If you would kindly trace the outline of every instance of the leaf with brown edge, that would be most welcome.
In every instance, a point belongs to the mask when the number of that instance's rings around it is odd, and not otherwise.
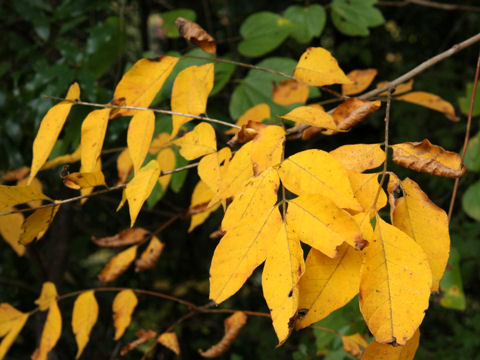
[[[381,148],[381,144],[353,144],[351,145],[343,145],[329,152],[330,154],[336,158],[346,169],[358,172],[362,172],[366,170],[376,168],[383,164],[386,158],[385,152]]]
[[[299,82],[295,80],[288,79],[279,83],[279,85],[273,84],[272,101],[280,105],[288,105],[298,103],[304,104],[308,100],[309,90],[308,85]]]
[[[397,85],[394,90],[393,95],[397,95],[410,91],[413,87],[414,79],[410,79],[410,80],[404,83]],[[376,84],[376,88],[380,88],[390,83],[387,81],[383,81]],[[388,93],[388,91],[385,91],[377,95],[381,96],[386,96]]]
[[[182,17],[178,17],[175,21],[175,24],[181,36],[186,39],[191,40],[197,44],[202,50],[212,55],[216,55],[216,42],[214,38],[209,34],[200,26],[196,23]]]
[[[254,106],[249,109],[237,119],[236,125],[240,126],[247,125],[249,121],[252,121],[261,123],[263,120],[271,118],[271,114],[270,105],[263,103]],[[225,132],[227,134],[235,134],[240,130],[233,128]]]
[[[360,280],[360,269],[362,261],[362,253],[356,250],[347,244],[343,244],[338,249],[338,256],[335,258],[330,258],[321,252],[313,248],[309,252],[305,266],[306,270],[299,282],[299,308],[307,311],[305,316],[299,317],[295,325],[296,329],[302,329],[324,318],[334,311],[340,308],[349,302],[358,292]]]
[[[9,304],[7,303],[0,303],[0,338],[3,338],[0,343],[0,360],[2,360],[17,337],[22,329],[30,314],[21,312]]]
[[[58,307],[57,301],[52,301],[49,306],[49,309],[42,333],[39,347],[32,356],[32,360],[47,360],[48,353],[54,348],[57,342],[60,337],[62,328],[62,320],[60,311]]]
[[[20,237],[23,231],[22,226],[24,221],[24,217],[22,213],[13,213],[8,215],[0,216],[0,235],[12,248],[18,256],[24,256],[26,249],[26,247],[20,243]],[[4,211],[10,211],[14,210],[14,208],[5,208]]]
[[[309,105],[307,106],[301,106],[296,108],[292,110],[288,113],[280,117],[284,119],[293,121],[298,124],[305,124],[319,128],[324,129],[328,129],[333,130],[337,128],[336,124],[333,117],[325,111],[324,111],[322,107],[313,105]]]
[[[135,272],[139,272],[145,270],[153,268],[157,262],[164,248],[165,244],[159,240],[156,236],[152,236],[152,237],[146,249],[142,253],[140,257],[135,262]]]
[[[98,161],[100,157],[106,133],[110,111],[113,109],[108,109],[95,110],[89,113],[82,123],[81,130],[81,165],[80,172],[91,172],[101,169],[97,169],[98,165]]]
[[[135,171],[136,173],[141,167],[149,150],[155,127],[155,113],[150,109],[149,111],[138,111],[134,113],[129,123],[127,134],[127,142],[129,154]]]
[[[114,325],[115,329],[114,340],[120,339],[129,325],[130,324],[132,315],[135,308],[137,306],[138,300],[135,294],[132,290],[128,289],[129,290],[123,290],[118,293],[115,298],[112,305],[113,311],[113,315]]]
[[[136,254],[138,245],[134,245],[112,257],[109,262],[98,276],[99,279],[104,285],[113,281],[124,272],[125,272],[130,265],[135,259]]]
[[[455,178],[464,176],[466,169],[462,162],[460,157],[457,153],[448,151],[439,146],[431,144],[429,140],[426,139],[420,142],[408,142],[397,144],[392,146],[393,152],[393,161],[402,166],[417,171],[450,178]]]
[[[157,342],[169,349],[172,350],[178,357],[180,354],[180,347],[178,341],[178,339],[176,333],[172,332],[166,332],[162,334],[157,338]]]
[[[114,91],[114,99],[123,99],[126,106],[145,107],[149,107],[156,95],[175,66],[179,59],[175,57],[165,56],[153,59],[142,59],[136,62],[128,72],[124,74]],[[120,116],[127,116],[132,115],[137,110],[125,109],[114,109],[111,114],[112,118]]]
[[[247,321],[247,317],[244,313],[240,311],[236,311],[230,316],[225,320],[224,325],[225,329],[225,333],[223,337],[219,342],[208,349],[204,351],[199,349],[198,351],[201,356],[207,358],[212,358],[220,356],[226,353],[231,346],[233,342],[238,336],[241,330]]]
[[[37,210],[24,220],[24,222],[22,226],[23,232],[20,237],[20,242],[22,245],[26,245],[32,242],[35,238],[38,240],[43,237],[46,232],[53,221],[55,216],[61,206],[59,205],[55,206],[52,206],[41,208]]]
[[[98,318],[99,307],[94,295],[94,291],[90,290],[80,294],[75,301],[72,316],[72,327],[76,340],[78,348],[76,359],[78,359],[81,355],[90,338],[90,333]]]
[[[404,346],[393,346],[389,344],[382,344],[375,341],[375,340],[370,343],[365,350],[362,360],[413,360],[419,345],[420,332],[417,330],[412,338],[408,340]]]
[[[412,103],[425,107],[429,108],[436,111],[441,112],[451,121],[457,122],[461,119],[456,116],[454,108],[451,103],[450,103],[438,96],[427,92],[419,91],[415,91],[399,96],[394,99],[400,100]]]
[[[341,335],[344,350],[351,355],[358,359],[362,359],[362,356],[365,350],[368,345],[367,341],[363,338],[361,334],[357,333],[351,335]]]
[[[121,152],[117,158],[116,164],[118,177],[117,185],[124,184],[128,179],[133,169],[133,164],[130,157],[128,150],[128,147]]]
[[[415,182],[408,178],[402,181],[395,176],[390,175],[388,187],[392,221],[394,225],[414,239],[423,249],[427,255],[432,272],[432,291],[438,292],[439,283],[442,278],[447,265],[450,249],[450,242],[448,217],[445,211],[434,204]]]
[[[121,349],[120,354],[122,356],[126,355],[128,352],[134,349],[148,341],[158,336],[158,333],[152,330],[146,330],[142,329],[136,332],[137,339],[130,342]]]
[[[14,186],[0,185],[0,211],[5,211],[6,208],[20,204],[25,203],[32,201],[39,200],[52,200],[47,196],[37,187],[30,185],[25,186],[21,185]]]
[[[65,178],[63,178],[64,185],[72,189],[76,190],[86,188],[92,188],[96,186],[106,186],[104,174],[100,171],[96,171],[94,172],[80,172],[72,173],[68,174]]]
[[[369,87],[378,72],[376,69],[365,69],[361,70],[357,69],[358,70],[354,70],[347,74],[347,77],[353,82],[350,84],[342,84],[342,95],[352,95],[357,94],[363,91]]]
[[[148,230],[141,228],[128,228],[123,230],[117,234],[109,237],[97,238],[93,236],[91,239],[96,245],[104,247],[121,247],[136,244],[145,240],[151,234]]]
[[[319,47],[309,47],[302,55],[296,66],[294,73],[295,78],[309,85],[316,86],[321,86],[335,84],[349,84],[351,81],[340,68],[336,59],[332,56],[330,52],[323,48]]]
[[[204,155],[212,153],[217,151],[216,137],[214,128],[210,124],[202,122],[196,126],[193,130],[187,133],[180,138],[175,140],[174,143],[180,147],[180,154],[187,160],[194,160]]]
[[[381,100],[374,101],[370,101],[364,100],[357,98],[349,98],[335,109],[332,115],[337,126],[336,130],[347,131],[360,122],[370,114],[379,109],[381,105]],[[323,133],[329,135],[335,133],[335,131],[327,131]]]

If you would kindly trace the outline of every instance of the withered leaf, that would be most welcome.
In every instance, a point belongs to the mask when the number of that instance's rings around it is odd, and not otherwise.
[[[216,53],[216,43],[214,38],[209,34],[200,26],[196,23],[186,19],[182,17],[178,17],[175,21],[175,24],[181,36],[196,43],[201,49],[208,53],[215,55]]]
[[[381,105],[381,101],[370,101],[364,100],[357,98],[349,98],[335,109],[332,115],[337,125],[337,130],[348,130],[361,121],[370,114],[375,111],[379,109]],[[331,134],[331,132],[325,132],[325,134]]]
[[[139,259],[136,260],[135,265],[135,272],[137,272],[153,268],[157,262],[164,248],[165,244],[160,241],[156,236],[153,236],[149,243],[147,247],[141,255]]]
[[[121,349],[120,355],[123,356],[132,350],[158,335],[158,333],[152,330],[147,330],[141,329],[136,333],[137,339],[130,342]]]
[[[117,234],[109,237],[97,238],[93,236],[91,239],[96,245],[106,247],[119,247],[136,244],[142,241],[151,234],[148,230],[141,228],[128,228],[123,230]]]
[[[342,95],[350,95],[357,94],[363,91],[368,88],[378,72],[376,69],[367,69],[361,70],[357,69],[350,72],[347,76],[353,83],[351,84],[342,84]]]

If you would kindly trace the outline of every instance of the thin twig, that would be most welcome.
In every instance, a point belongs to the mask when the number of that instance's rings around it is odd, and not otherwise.
[[[478,56],[475,75],[470,104],[468,119],[466,127],[465,137],[462,152],[461,161],[463,167],[464,160],[468,145],[470,136],[471,123],[473,112],[478,82],[480,70],[480,49]],[[456,178],[453,190],[449,208],[448,217],[449,222],[450,222],[452,214],[459,183],[460,178]]]
[[[394,6],[401,7],[412,4],[443,10],[450,11],[458,10],[459,11],[476,12],[480,12],[480,7],[478,7],[467,5],[459,4],[441,3],[432,1],[422,0],[405,0],[401,1],[379,1],[376,5],[383,6]]]

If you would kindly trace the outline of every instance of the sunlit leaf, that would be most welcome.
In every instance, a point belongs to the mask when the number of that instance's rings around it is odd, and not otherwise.
[[[211,125],[207,123],[200,123],[191,131],[186,134],[182,137],[174,141],[175,144],[180,146],[180,154],[187,160],[193,160],[204,155],[212,153],[217,151],[215,131]]]
[[[200,161],[198,167],[198,174],[201,179],[215,194],[219,191],[221,184],[223,176],[223,169],[228,168],[228,164],[230,160],[232,154],[230,148],[224,147],[216,153],[210,154],[203,157]],[[222,162],[225,165],[221,166]],[[246,175],[250,176],[250,173]],[[241,163],[239,161],[239,166]]]
[[[336,129],[337,126],[334,120],[334,118],[320,107],[311,105],[309,106],[301,106],[294,109],[281,117],[285,119],[293,121],[298,124],[305,124],[325,129]]]
[[[115,331],[114,340],[120,339],[131,322],[131,318],[134,310],[138,302],[138,300],[135,294],[132,290],[123,290],[116,295],[113,304],[113,316]]]
[[[265,126],[261,123],[260,126],[256,128],[257,133],[252,141],[251,156],[251,160],[255,176],[256,175],[260,174],[268,168],[277,165],[282,161],[283,155],[283,148],[285,140],[285,131],[282,127],[273,125]]]
[[[381,148],[381,144],[354,144],[352,145],[343,145],[329,152],[330,154],[342,164],[346,169],[358,172],[362,172],[366,170],[376,168],[382,164],[386,158],[385,152]]]
[[[347,77],[353,82],[350,84],[342,84],[342,95],[351,95],[360,93],[368,88],[377,74],[379,72],[375,69],[365,69],[363,70],[354,70],[347,74]]]
[[[125,272],[130,265],[135,259],[138,245],[134,245],[123,251],[114,256],[104,268],[98,277],[103,284],[106,284],[113,281],[124,272]]]
[[[98,318],[99,307],[94,295],[94,291],[90,290],[82,293],[78,296],[74,304],[72,316],[72,328],[75,335],[78,349],[76,356],[77,360],[81,355],[90,338],[90,333]]]
[[[154,131],[155,125],[155,115],[153,111],[138,111],[134,113],[128,127],[127,138],[128,151],[133,164],[135,173],[140,169],[148,152]]]
[[[43,191],[43,186],[39,179],[38,178],[34,178],[30,183],[29,187],[30,186],[34,189],[35,189],[40,193],[44,192]],[[42,205],[42,200],[32,200],[26,204],[32,208],[36,208]],[[17,186],[22,186],[27,185],[28,180],[29,179],[26,178],[22,179],[17,182]]]
[[[387,202],[387,198],[385,193],[383,189],[379,189],[379,183],[378,178],[380,174],[376,173],[363,174],[359,173],[349,170],[348,173],[349,180],[355,197],[361,205],[366,212],[373,206],[378,210],[386,206]],[[373,202],[376,196],[377,192],[379,192],[378,198],[375,205]]]

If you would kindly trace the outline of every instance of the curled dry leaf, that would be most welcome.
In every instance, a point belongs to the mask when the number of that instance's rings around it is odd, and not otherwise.
[[[72,189],[78,190],[84,188],[92,188],[96,186],[106,186],[104,174],[100,171],[96,171],[94,172],[77,172],[69,174],[63,179],[64,185]]]
[[[136,260],[135,265],[135,272],[137,272],[153,268],[157,262],[164,248],[165,244],[160,241],[156,236],[153,236],[149,243],[148,247],[144,251],[141,255],[139,259]]]
[[[171,350],[178,356],[180,355],[180,348],[176,334],[173,332],[165,332],[158,337],[157,342],[161,344]]]
[[[175,20],[175,24],[181,36],[196,43],[201,49],[210,54],[215,55],[216,53],[216,43],[214,38],[209,34],[200,26],[196,23],[186,19],[182,17],[179,17]]]
[[[454,108],[451,103],[448,102],[437,95],[426,92],[420,91],[415,91],[417,92],[412,92],[396,97],[397,100],[400,100],[413,103],[422,106],[429,108],[433,110],[441,112],[451,121],[457,122],[461,119],[456,116]]]
[[[466,169],[462,164],[460,156],[456,153],[448,151],[439,146],[432,144],[426,139],[421,142],[408,142],[397,144],[392,146],[393,152],[393,161],[400,165],[415,171],[428,173],[434,175],[452,178],[462,177],[465,173]]]
[[[352,84],[342,84],[342,95],[350,95],[357,94],[363,91],[369,87],[378,72],[376,69],[365,69],[363,70],[354,70],[350,72],[347,76],[352,82]]]
[[[220,356],[224,354],[230,347],[242,328],[246,324],[247,316],[243,312],[237,311],[232,315],[225,320],[225,333],[223,338],[215,345],[205,351],[199,350],[200,355],[206,358],[212,358]]]
[[[128,228],[123,230],[117,234],[109,237],[97,238],[93,236],[91,239],[96,245],[106,247],[119,247],[136,244],[146,239],[150,234],[148,230],[141,228]]]
[[[364,100],[357,98],[349,98],[335,109],[332,115],[337,125],[337,130],[348,130],[361,121],[370,114],[375,111],[379,109],[381,105],[381,101],[370,101]],[[333,132],[325,132],[325,134],[330,134]]]
[[[114,256],[98,276],[100,280],[104,285],[114,280],[126,270],[135,259],[137,249],[137,245],[134,245]]]
[[[308,85],[299,82],[295,80],[286,80],[279,83],[279,85],[273,84],[272,101],[280,105],[288,105],[298,103],[304,104],[308,100],[309,90]]]
[[[143,344],[149,340],[157,336],[159,334],[158,333],[152,330],[147,330],[141,329],[136,333],[137,339],[130,342],[121,349],[120,354],[122,357],[130,351]]]

